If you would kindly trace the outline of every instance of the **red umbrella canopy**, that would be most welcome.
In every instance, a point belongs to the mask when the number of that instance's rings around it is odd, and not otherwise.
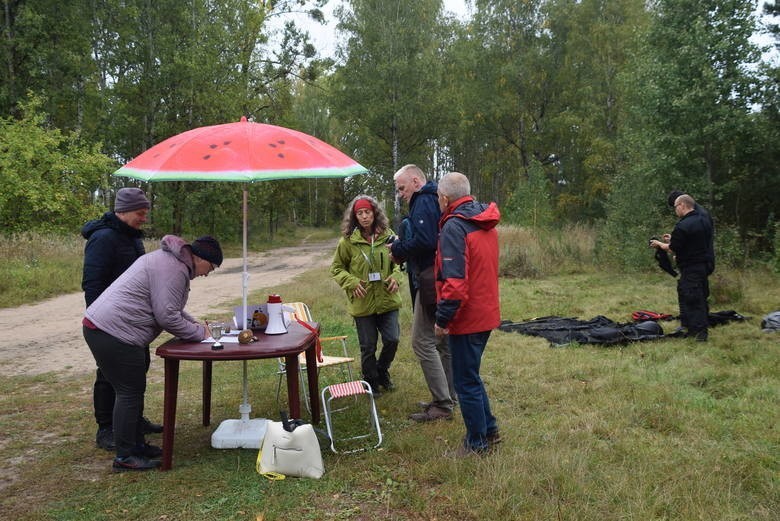
[[[344,177],[368,172],[365,168],[334,147],[312,136],[295,130],[272,125],[249,122],[243,116],[240,122],[196,128],[168,138],[139,155],[114,173],[114,175],[149,181],[223,181],[246,182],[295,178],[315,178]]]

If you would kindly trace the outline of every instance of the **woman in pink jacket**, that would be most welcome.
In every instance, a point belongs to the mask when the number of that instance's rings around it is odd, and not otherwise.
[[[161,241],[161,248],[142,256],[104,291],[87,309],[83,321],[83,335],[99,367],[116,391],[113,419],[116,454],[113,464],[114,471],[147,470],[158,467],[161,449],[145,442],[142,421],[146,380],[146,360],[149,355],[149,345],[163,330],[186,340],[203,340],[211,335],[207,325],[199,323],[184,310],[190,287],[190,281],[198,276],[206,276],[222,263],[223,255],[218,241],[210,236],[201,237],[189,244],[177,236],[167,235]]]

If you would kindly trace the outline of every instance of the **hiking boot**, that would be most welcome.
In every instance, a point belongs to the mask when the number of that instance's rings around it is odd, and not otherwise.
[[[483,456],[489,453],[490,449],[489,447],[482,449],[475,449],[466,445],[465,440],[456,448],[447,450],[443,453],[445,457],[453,459],[462,459],[477,456]]]
[[[389,372],[385,371],[380,371],[379,376],[378,383],[385,391],[389,392],[394,390],[395,386],[390,378]]]
[[[433,402],[422,401],[418,401],[417,405],[420,409],[424,411],[425,410],[432,405],[433,405]],[[456,400],[452,400],[453,408],[453,409],[458,406],[458,401]]]
[[[143,434],[162,433],[164,429],[162,424],[153,423],[149,420],[143,416],[142,421]]]
[[[502,439],[499,432],[495,431],[496,432],[488,433],[487,436],[487,441],[490,448],[502,442]]]
[[[133,451],[135,455],[143,457],[149,459],[156,459],[162,456],[162,452],[163,452],[161,448],[147,443],[144,443],[143,445],[136,447]]]
[[[452,420],[452,412],[446,409],[433,405],[431,405],[422,412],[409,414],[409,419],[420,423],[439,420]]]
[[[99,428],[96,434],[96,446],[102,449],[113,452],[115,448],[114,436],[112,427],[103,427]]]
[[[374,397],[376,398],[381,397],[382,393],[380,389],[380,384],[375,380],[365,380],[369,385],[371,388]]]
[[[140,456],[131,455],[126,457],[118,457],[114,459],[112,467],[115,472],[134,471],[143,471],[155,469],[161,465],[161,461],[156,459],[150,459]]]

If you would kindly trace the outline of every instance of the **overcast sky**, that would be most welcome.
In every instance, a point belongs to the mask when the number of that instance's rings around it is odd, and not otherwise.
[[[334,12],[337,5],[341,4],[341,0],[330,0],[324,9],[325,18],[328,23],[324,25],[316,23],[303,14],[286,16],[277,21],[281,24],[292,17],[296,24],[309,32],[311,38],[321,57],[334,57],[337,44],[335,27],[336,23]],[[471,12],[465,0],[443,0],[444,9],[463,19],[468,17]],[[765,34],[757,34],[751,39],[757,44],[763,46],[770,46],[773,42],[772,38]],[[765,58],[776,63],[780,63],[780,52],[773,48]],[[757,14],[762,11],[762,7],[766,0],[757,0]],[[780,23],[779,19],[774,23]]]
[[[284,16],[282,20],[274,20],[282,25],[286,21],[293,19],[298,26],[303,28],[309,32],[311,40],[317,49],[321,57],[334,57],[337,44],[335,26],[337,22],[333,13],[336,7],[342,3],[341,0],[330,0],[326,5],[323,10],[327,24],[323,25],[313,21],[309,17],[304,14]],[[445,10],[453,13],[462,18],[467,17],[469,13],[465,0],[443,0]]]

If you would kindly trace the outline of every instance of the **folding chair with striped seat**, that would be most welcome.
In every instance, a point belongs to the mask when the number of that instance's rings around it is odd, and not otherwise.
[[[324,416],[325,416],[327,432],[331,442],[330,448],[335,453],[339,452],[336,448],[336,442],[340,443],[369,438],[375,435],[377,441],[373,448],[379,447],[382,442],[382,436],[379,419],[373,394],[370,385],[365,381],[359,380],[330,385],[324,388],[321,394]],[[359,434],[337,438],[334,432],[334,424],[332,416],[333,412],[349,411],[351,407],[346,407],[334,410],[331,406],[333,401],[351,397],[357,398],[361,396],[366,396],[368,401],[371,431],[366,433],[361,431]],[[370,447],[365,446],[348,450],[342,450],[342,453],[350,453],[365,450]]]

